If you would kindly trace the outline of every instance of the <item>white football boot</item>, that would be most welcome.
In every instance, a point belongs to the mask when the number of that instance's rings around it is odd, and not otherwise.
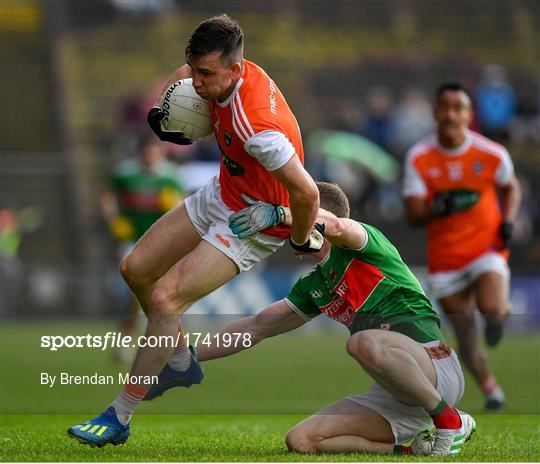
[[[471,438],[472,433],[476,432],[477,429],[475,421],[472,416],[462,411],[456,410],[461,418],[461,427],[458,429],[436,429],[433,442],[432,455],[450,455],[459,453],[464,443]]]
[[[431,455],[433,450],[434,434],[430,430],[425,430],[420,432],[411,443],[412,455],[424,456]]]

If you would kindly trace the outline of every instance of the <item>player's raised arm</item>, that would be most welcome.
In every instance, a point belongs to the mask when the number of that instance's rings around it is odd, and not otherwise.
[[[291,240],[293,244],[300,245],[307,244],[316,219],[319,206],[319,193],[315,183],[307,171],[305,170],[297,156],[293,156],[285,165],[273,172],[273,174],[287,189],[289,194],[290,210],[293,218],[292,225]]]
[[[281,300],[272,304],[256,315],[236,321],[226,326],[219,331],[219,336],[215,337],[211,337],[211,343],[197,346],[199,361],[206,361],[232,355],[239,352],[252,347],[267,338],[275,336],[295,329],[306,323],[306,320],[296,313],[286,304],[284,300]],[[232,343],[224,343],[224,334],[231,334]],[[239,338],[232,334],[242,334]]]

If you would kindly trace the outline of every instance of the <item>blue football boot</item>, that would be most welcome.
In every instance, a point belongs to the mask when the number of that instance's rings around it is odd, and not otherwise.
[[[189,349],[192,355],[191,363],[189,367],[186,371],[176,371],[166,364],[158,377],[158,383],[153,385],[148,391],[143,400],[144,401],[152,400],[162,395],[167,390],[176,387],[190,387],[195,384],[200,384],[204,377],[204,371],[197,360],[195,349],[190,344]]]
[[[68,431],[68,435],[83,444],[87,444],[93,447],[102,447],[109,443],[115,446],[126,442],[130,434],[129,423],[126,427],[119,422],[114,408],[111,405],[107,410],[92,420],[73,426]]]

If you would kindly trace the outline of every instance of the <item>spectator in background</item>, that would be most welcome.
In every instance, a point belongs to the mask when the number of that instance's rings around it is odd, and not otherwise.
[[[482,77],[475,94],[475,100],[478,123],[483,134],[489,138],[502,143],[508,140],[510,124],[514,115],[515,109],[515,96],[514,91],[507,81],[506,71],[503,67],[499,65],[492,64],[485,67],[482,72]]]
[[[400,158],[410,146],[433,131],[434,125],[431,105],[424,91],[419,88],[410,88],[406,92],[402,100],[395,109],[393,116],[390,143],[393,152]]]
[[[116,120],[117,129],[114,131],[115,137],[113,141],[115,146],[115,150],[121,153],[123,157],[132,157],[137,155],[139,140],[139,134],[146,129],[146,115],[147,109],[145,105],[144,99],[141,95],[141,91],[135,83],[132,88],[124,95],[120,99],[118,105]]]
[[[384,149],[388,149],[391,131],[392,114],[393,106],[393,101],[390,89],[383,86],[378,86],[368,90],[366,115],[360,130],[360,133]]]
[[[140,158],[129,159],[120,163],[111,177],[109,187],[101,193],[100,204],[102,213],[109,226],[110,231],[118,245],[118,261],[133,248],[135,243],[157,219],[181,201],[184,189],[179,180],[177,166],[166,160],[163,144],[152,134],[142,141],[140,149]],[[119,278],[116,290],[121,312],[121,320],[120,331],[125,335],[131,335],[135,328],[138,305],[125,283]],[[129,362],[129,351],[121,350],[114,354],[120,362]]]
[[[23,265],[19,256],[19,251],[22,239],[24,235],[35,231],[41,226],[42,220],[42,215],[40,210],[34,207],[27,207],[18,211],[11,208],[0,208],[0,303],[0,314],[4,314],[18,309],[19,297],[25,276]]]
[[[540,144],[540,88],[537,80],[529,77],[524,79],[520,84],[516,86],[516,112],[510,128],[512,141],[520,144],[527,143]]]

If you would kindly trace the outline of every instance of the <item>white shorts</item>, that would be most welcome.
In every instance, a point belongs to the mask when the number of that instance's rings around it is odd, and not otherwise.
[[[439,299],[456,293],[468,287],[482,274],[489,272],[495,272],[501,274],[507,281],[510,276],[510,271],[506,259],[498,253],[494,252],[487,252],[474,260],[466,266],[458,270],[453,271],[430,273],[427,278],[431,296],[435,299]]]
[[[370,390],[365,394],[350,396],[347,399],[373,410],[388,421],[392,429],[396,444],[406,444],[413,440],[417,434],[424,430],[431,430],[434,426],[431,418],[423,408],[409,406],[395,399],[388,391],[378,384],[374,384]],[[456,405],[463,395],[465,382],[462,370],[456,354],[452,349],[438,341],[423,344],[431,358],[437,377],[437,384],[436,388],[440,395],[451,405]]]
[[[185,206],[191,222],[202,239],[208,242],[228,256],[238,267],[241,272],[246,271],[275,252],[286,241],[280,238],[259,233],[241,240],[233,234],[229,228],[228,218],[234,212],[224,204],[221,197],[219,181],[217,175],[208,181],[206,185],[185,199]]]

